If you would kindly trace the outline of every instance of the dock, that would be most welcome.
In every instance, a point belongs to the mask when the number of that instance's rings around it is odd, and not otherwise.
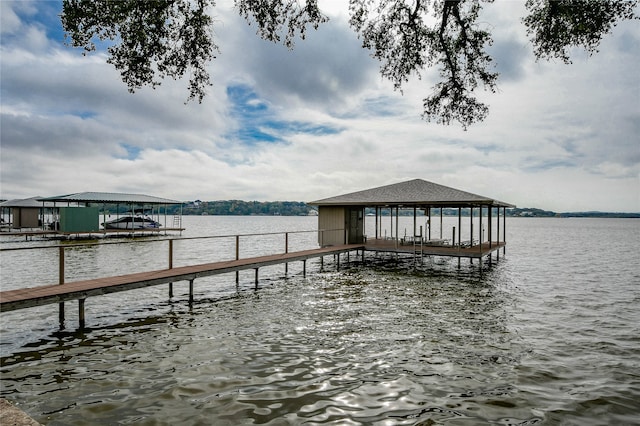
[[[496,241],[471,244],[467,246],[462,245],[434,244],[409,244],[400,242],[393,239],[375,239],[366,241],[365,250],[376,252],[391,252],[411,254],[417,256],[438,256],[477,259],[489,256],[495,252],[499,255],[500,249],[504,252],[506,249],[506,243],[502,241]]]
[[[187,266],[101,278],[11,290],[0,291],[0,312],[4,312],[75,300],[79,300],[79,324],[81,329],[85,326],[84,306],[85,298],[113,293],[154,286],[181,281],[189,281],[189,304],[193,303],[193,285],[196,278],[254,269],[256,288],[258,283],[258,272],[259,268],[272,265],[299,261],[303,261],[303,274],[306,274],[306,260],[314,258],[321,258],[327,255],[336,255],[365,249],[365,244],[348,244],[293,252]],[[63,320],[63,307],[61,307],[61,323]],[[170,296],[172,291],[170,286]]]
[[[66,240],[75,239],[79,240],[118,237],[130,238],[139,237],[166,235],[170,232],[177,232],[181,233],[186,229],[183,227],[163,227],[159,228],[131,229],[101,229],[96,231],[74,232],[66,232],[53,230],[39,229],[16,229],[1,231],[0,237],[25,237],[26,242],[36,238],[40,238],[56,240]]]
[[[254,269],[256,286],[258,282],[258,270],[262,267],[299,261],[303,261],[303,274],[306,275],[306,260],[313,258],[321,258],[327,255],[338,255],[353,251],[392,252],[426,256],[441,256],[475,258],[481,258],[505,247],[504,243],[498,242],[480,244],[465,248],[458,247],[436,246],[398,245],[394,240],[374,240],[364,244],[349,244],[247,258],[186,266],[108,277],[4,291],[0,291],[0,312],[4,312],[74,300],[82,300],[90,297],[182,281],[190,281],[189,301],[193,302],[193,283],[196,278]]]
[[[239,257],[240,235],[235,236],[235,259],[193,265],[173,267],[173,239],[169,239],[168,263],[167,268],[150,271],[67,282],[64,278],[65,262],[64,245],[35,247],[25,247],[25,249],[46,249],[57,248],[59,252],[59,282],[31,287],[4,291],[0,291],[0,313],[58,303],[60,327],[65,328],[64,302],[78,300],[78,321],[80,330],[85,327],[85,300],[91,297],[167,284],[169,289],[169,298],[173,297],[173,283],[183,281],[189,282],[189,305],[192,305],[194,297],[194,281],[198,278],[235,272],[236,286],[239,282],[239,271],[254,269],[255,273],[255,288],[258,288],[260,268],[278,264],[285,265],[285,276],[288,271],[288,264],[292,262],[303,262],[302,274],[306,277],[306,260],[319,257],[322,265],[324,255],[333,255],[338,269],[340,268],[340,255],[361,251],[363,262],[365,258],[365,252],[402,254],[420,258],[428,256],[441,256],[458,258],[458,267],[461,258],[478,259],[497,253],[506,249],[504,241],[490,241],[462,243],[451,245],[447,240],[437,239],[425,242],[422,238],[382,238],[366,239],[362,243],[346,244],[338,244],[289,252],[289,232],[285,232],[285,252],[244,258]],[[229,238],[233,236],[217,236],[215,237],[193,237],[180,239]],[[322,229],[322,233],[335,231]],[[20,250],[20,248],[10,248],[4,250]]]

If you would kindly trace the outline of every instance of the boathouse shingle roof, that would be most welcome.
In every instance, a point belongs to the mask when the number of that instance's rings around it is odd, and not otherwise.
[[[112,193],[99,192],[84,192],[78,193],[43,198],[40,198],[40,201],[67,202],[120,203],[153,204],[181,204],[181,202],[179,201],[140,194]]]
[[[320,206],[379,206],[383,205],[392,206],[430,206],[453,207],[477,206],[516,207],[513,205],[475,194],[420,179],[416,179],[408,181],[379,187],[337,196],[314,201],[308,204]]]

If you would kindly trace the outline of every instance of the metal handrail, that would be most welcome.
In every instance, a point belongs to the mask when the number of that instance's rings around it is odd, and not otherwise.
[[[190,237],[163,238],[120,241],[105,241],[68,244],[61,244],[20,247],[0,248],[0,252],[8,251],[50,249],[58,249],[59,253],[58,258],[59,262],[58,271],[58,284],[64,284],[65,280],[65,248],[72,248],[98,246],[102,245],[142,243],[154,243],[168,241],[168,268],[172,270],[174,253],[173,246],[175,241],[223,238],[235,238],[235,258],[239,260],[240,237],[253,237],[284,234],[285,239],[284,254],[289,252],[289,234],[317,233],[321,233],[333,231],[341,231],[344,229],[320,229],[318,230],[286,231],[259,233],[237,234]]]

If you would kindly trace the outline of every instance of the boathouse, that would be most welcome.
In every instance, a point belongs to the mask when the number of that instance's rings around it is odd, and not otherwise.
[[[40,228],[46,221],[46,216],[53,206],[53,203],[44,203],[40,201],[41,197],[38,196],[25,199],[16,199],[4,201],[0,204],[2,223],[1,229],[5,230],[27,228]]]
[[[102,222],[102,231],[106,231],[104,224],[111,220],[116,220],[123,216],[130,216],[142,213],[152,218],[160,225],[154,231],[174,229],[181,230],[182,224],[182,213],[171,215],[172,219],[168,219],[168,205],[182,205],[180,201],[139,194],[92,192],[83,192],[43,198],[39,198],[39,202],[52,205],[55,217],[54,223],[49,224],[51,228],[61,233],[89,233],[99,231]],[[113,212],[109,212],[108,208],[114,208]],[[127,231],[126,227],[123,231]]]
[[[498,200],[419,179],[374,188],[318,200],[308,203],[318,207],[318,244],[324,246],[366,243],[367,249],[376,250],[415,251],[419,248],[421,252],[462,257],[481,257],[505,245],[506,209],[516,206]],[[439,216],[441,225],[444,209],[457,213],[458,225],[449,238],[442,238],[442,230],[438,238],[432,238],[431,229],[435,227],[433,215],[434,210]],[[398,233],[398,216],[402,215],[413,214],[413,231],[409,236]],[[462,235],[462,215],[479,218],[480,224],[475,231],[471,223],[469,235]],[[381,236],[382,216],[391,217],[391,235]],[[365,220],[375,220],[375,235],[366,235]],[[418,213],[427,217],[426,230],[417,224]],[[483,233],[483,220],[484,218],[489,232]]]

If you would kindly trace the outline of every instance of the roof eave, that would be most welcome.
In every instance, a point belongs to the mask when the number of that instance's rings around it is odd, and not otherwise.
[[[510,204],[495,200],[487,199],[485,200],[446,201],[390,201],[362,202],[327,202],[317,201],[309,202],[308,204],[313,206],[350,207],[409,207],[452,207],[476,207],[483,206],[498,207],[513,208],[517,206]]]

